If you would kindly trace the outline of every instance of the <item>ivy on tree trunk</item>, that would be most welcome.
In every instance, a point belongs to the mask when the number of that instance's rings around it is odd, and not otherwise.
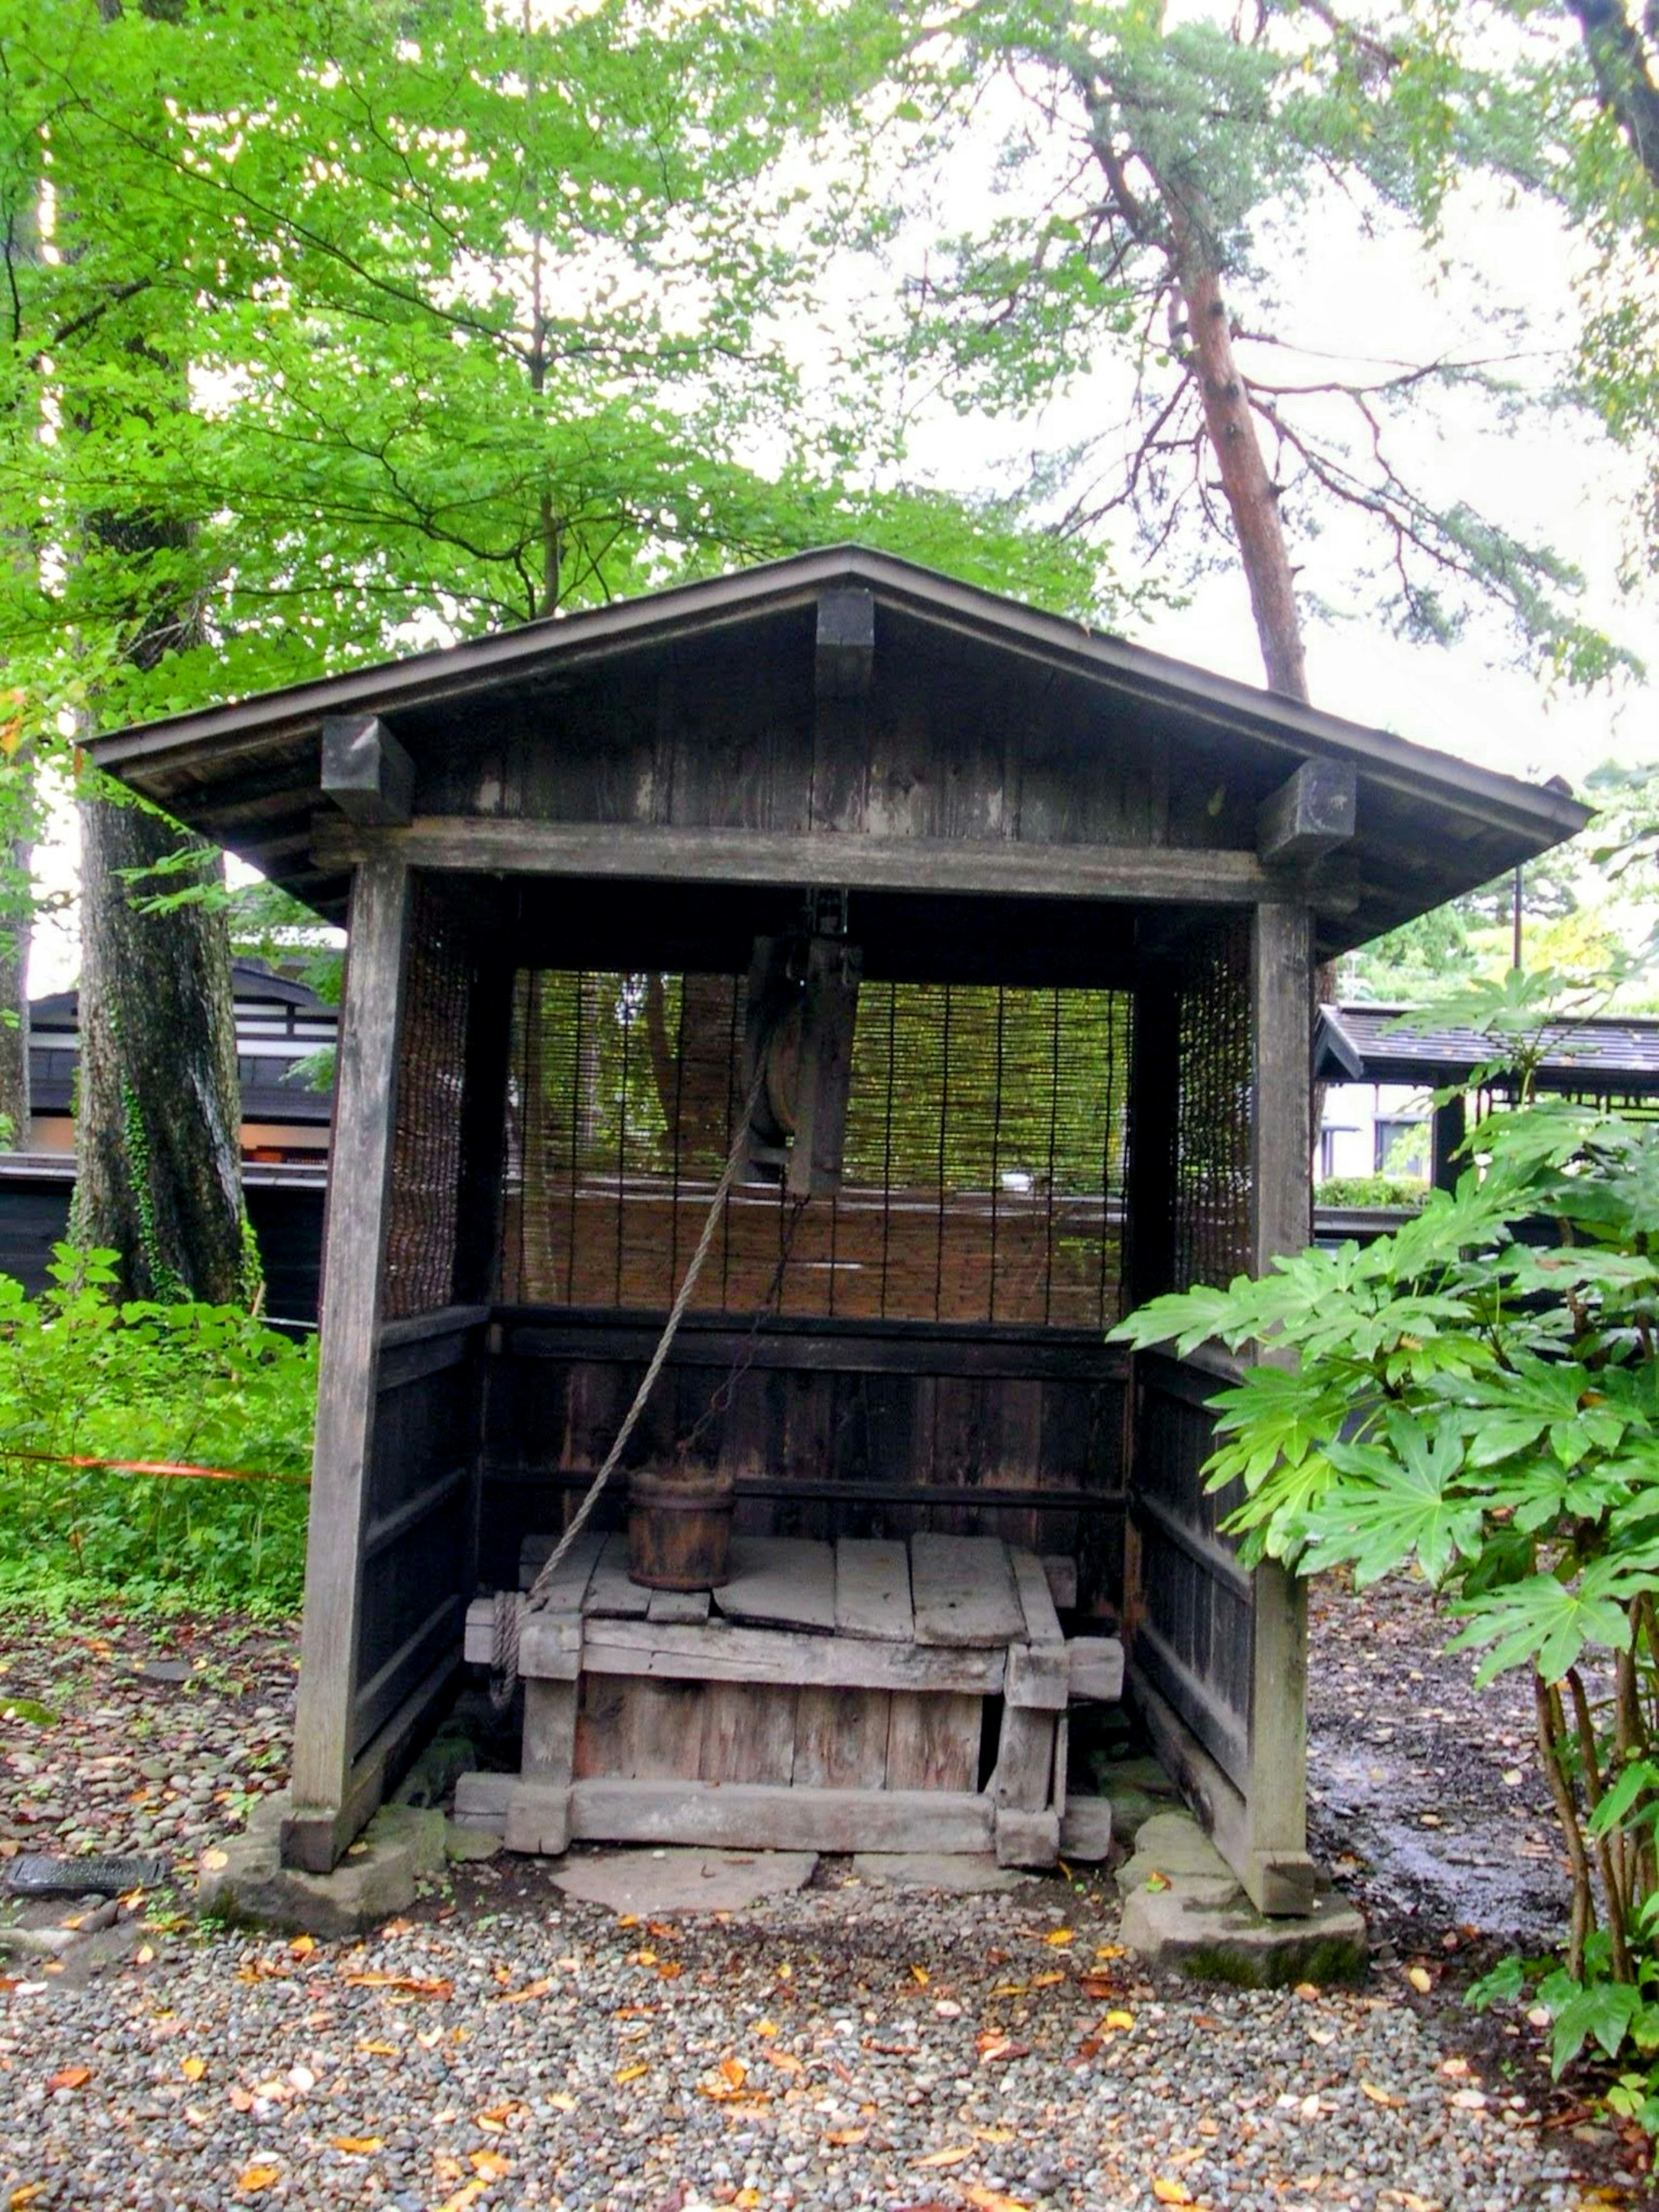
[[[227,923],[222,903],[210,897],[146,912],[143,884],[127,872],[151,869],[187,845],[200,854],[200,885],[210,890],[222,876],[219,854],[141,805],[84,798],[80,804],[82,854],[80,1086],[76,1117],[79,1171],[73,1232],[81,1244],[115,1250],[123,1289],[132,1297],[246,1304],[254,1289],[258,1267],[244,1214],[240,1179],[240,1105]]]

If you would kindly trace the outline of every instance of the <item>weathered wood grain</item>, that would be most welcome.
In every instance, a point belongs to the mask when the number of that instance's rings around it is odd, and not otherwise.
[[[1006,1546],[994,1539],[920,1534],[911,1540],[911,1586],[917,1643],[926,1645],[963,1647],[1004,1646],[1025,1636],[1024,1618],[1015,1589]]]
[[[1009,1555],[1028,1639],[1033,1646],[1054,1646],[1063,1642],[1063,1635],[1043,1563],[1033,1553],[1011,1548]]]
[[[1004,1705],[996,1764],[989,1790],[998,1806],[1037,1813],[1049,1804],[1053,1781],[1055,1721],[1053,1713]]]
[[[654,1624],[699,1625],[708,1620],[711,1607],[711,1595],[709,1590],[680,1591],[653,1589],[650,1591],[647,1618]]]
[[[891,1695],[887,1692],[808,1687],[799,1692],[795,1721],[794,1759],[791,1778],[796,1786],[880,1789],[886,1782]]]
[[[1073,1638],[1066,1646],[1070,1693],[1072,1697],[1115,1703],[1121,1698],[1124,1676],[1124,1647],[1120,1638]]]
[[[911,1641],[914,1631],[908,1546],[900,1540],[843,1538],[836,1545],[835,1630],[838,1635],[863,1639],[903,1643]]]
[[[770,1682],[802,1686],[915,1690],[995,1694],[1003,1687],[1006,1673],[1005,1650],[895,1645],[850,1638],[725,1626],[685,1627],[589,1618],[582,1640],[582,1662],[585,1671],[711,1680]]]
[[[595,1780],[578,1782],[570,1792],[571,1834],[578,1839],[654,1844],[688,1844],[743,1849],[802,1849],[841,1853],[863,1850],[981,1852],[991,1850],[996,1832],[995,1811],[988,1797],[963,1793],[800,1789],[773,1786]]]
[[[836,1574],[834,1550],[829,1543],[804,1539],[777,1537],[761,1540],[737,1539],[732,1543],[729,1578],[714,1594],[714,1603],[727,1620],[751,1625],[772,1625],[785,1629],[834,1631],[836,1624]]]
[[[794,1688],[755,1684],[708,1683],[702,1690],[703,1717],[698,1778],[709,1783],[789,1784],[795,1761],[799,1695]]]
[[[398,860],[384,856],[361,869],[353,888],[349,956],[337,1054],[336,1122],[324,1267],[323,1326],[293,1771],[295,1819],[284,1831],[283,1852],[292,1863],[325,1872],[349,1838],[334,1832],[349,1794],[362,1601],[362,1556],[375,1409],[374,1363],[380,1323],[397,1081],[397,1050],[410,900],[407,870]]]
[[[896,1692],[891,1700],[888,1740],[887,1787],[892,1790],[962,1791],[977,1788],[984,1702],[976,1695]]]
[[[628,1570],[628,1545],[625,1534],[612,1533],[605,1541],[589,1582],[582,1608],[586,1616],[643,1620],[648,1616],[651,1592],[631,1580]]]

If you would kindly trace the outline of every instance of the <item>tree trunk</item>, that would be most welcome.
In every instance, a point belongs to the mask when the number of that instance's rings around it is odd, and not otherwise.
[[[83,1245],[115,1250],[124,1292],[137,1297],[246,1303],[258,1267],[246,1230],[240,1182],[240,1113],[228,929],[223,910],[212,902],[180,905],[161,915],[140,911],[123,870],[149,867],[191,841],[176,825],[138,805],[84,799],[79,805],[82,839],[81,1043],[75,1237]],[[204,884],[221,878],[222,864],[214,848],[199,843]]]

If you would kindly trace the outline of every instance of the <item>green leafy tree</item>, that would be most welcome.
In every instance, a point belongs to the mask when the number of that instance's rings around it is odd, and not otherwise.
[[[855,531],[1080,613],[1103,609],[1097,562],[1025,529],[1018,501],[962,505],[844,486],[879,483],[878,417],[850,391],[835,421],[804,425],[780,319],[803,298],[808,239],[782,158],[811,125],[856,20],[755,4],[694,12],[608,0],[584,11],[504,13],[475,0],[216,7],[164,0],[126,9],[88,0],[0,0],[6,99],[0,150],[7,283],[0,291],[0,528],[19,556],[0,572],[0,635],[30,743],[61,746],[65,726],[103,727],[381,657],[418,638],[464,635]],[[226,945],[212,860],[185,847],[182,877],[155,874],[180,848],[177,832],[149,813],[88,805],[89,1074],[83,1229],[120,1250],[134,1288],[179,1282],[221,1295],[234,1244],[234,1092],[223,1096]],[[154,1093],[167,1054],[137,1044],[149,1010],[192,1005],[204,1023],[182,1093],[222,1100],[191,1139],[165,1125],[181,1086]],[[148,966],[199,937],[193,984]],[[130,1169],[182,1152],[168,1187],[134,1188]]]

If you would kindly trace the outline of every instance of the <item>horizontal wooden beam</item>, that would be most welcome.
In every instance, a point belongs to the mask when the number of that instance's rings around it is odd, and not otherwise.
[[[882,1507],[901,1505],[945,1510],[1003,1510],[1048,1514],[1077,1514],[1121,1519],[1128,1510],[1125,1498],[1073,1487],[1045,1489],[964,1484],[896,1484],[883,1480],[858,1481],[801,1477],[739,1477],[735,1478],[735,1493],[739,1498],[840,1503]],[[488,1463],[483,1478],[487,1486],[511,1488],[548,1487],[563,1491],[586,1490],[597,1469]]]
[[[948,1334],[899,1333],[902,1325],[874,1325],[866,1332],[854,1322],[812,1329],[775,1324],[761,1328],[697,1328],[690,1316],[676,1340],[670,1363],[672,1367],[728,1369],[740,1354],[756,1368],[805,1372],[975,1376],[978,1377],[1085,1382],[1125,1382],[1131,1368],[1127,1347],[1103,1343],[1097,1335],[1054,1341],[1054,1333],[1035,1332],[1028,1337],[952,1326]],[[517,1358],[639,1363],[647,1362],[661,1334],[663,1315],[626,1320],[611,1314],[592,1322],[539,1316],[531,1320],[498,1314],[499,1332],[491,1336],[492,1352]]]
[[[702,884],[710,882],[1085,900],[1244,906],[1286,896],[1285,884],[1254,853],[1206,848],[1121,848],[985,840],[912,838],[843,833],[817,835],[623,824],[568,823],[470,817],[424,817],[403,828],[365,830],[319,816],[313,826],[313,851],[321,868],[354,867],[377,854],[395,854],[410,866],[440,871]]]
[[[1291,776],[1260,805],[1257,816],[1257,839],[1259,856],[1270,866],[1303,866],[1322,858],[1353,839],[1357,817],[1357,770],[1351,762],[1312,758],[1303,763]]]
[[[410,822],[414,786],[414,765],[409,755],[382,720],[371,714],[325,717],[322,722],[320,788],[350,822],[363,826],[401,824]]]

